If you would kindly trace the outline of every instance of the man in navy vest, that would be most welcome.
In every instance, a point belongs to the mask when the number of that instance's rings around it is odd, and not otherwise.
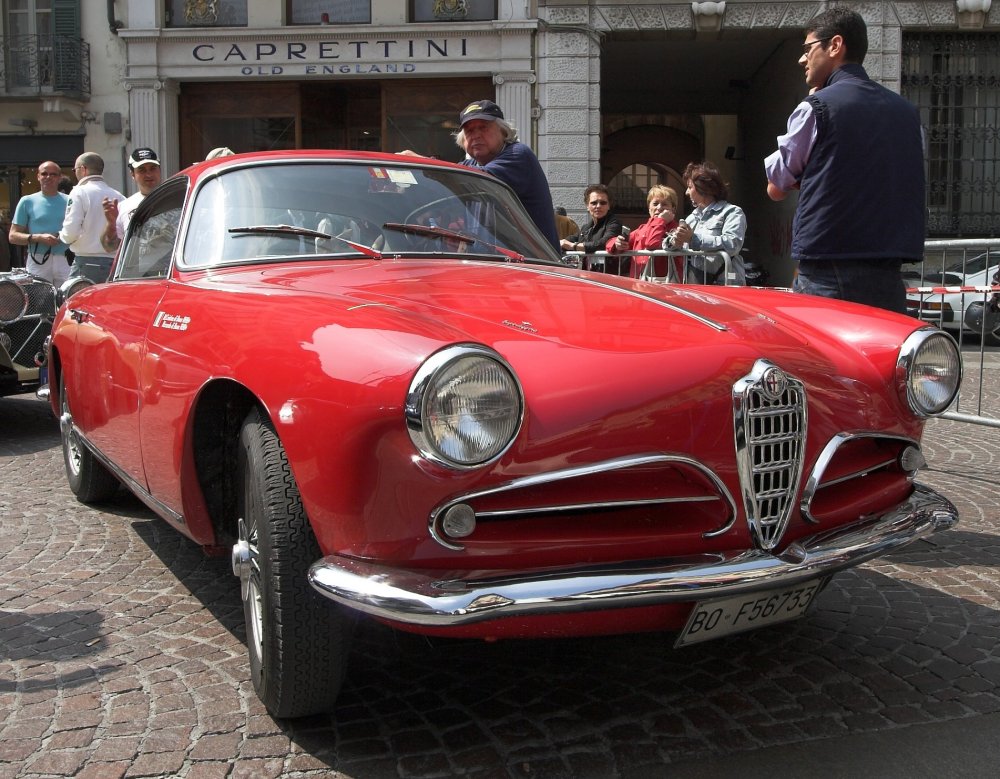
[[[868,46],[866,26],[861,16],[846,7],[834,7],[816,16],[807,28],[800,61],[810,93],[789,117],[786,135],[778,136],[778,150],[765,159],[769,198],[782,201],[793,188],[800,191],[793,227],[792,257],[799,264],[794,291],[862,303],[902,313],[906,311],[905,287],[900,273],[901,263],[922,261],[926,227],[925,186],[922,133],[917,108],[895,93],[871,80],[862,65]]]

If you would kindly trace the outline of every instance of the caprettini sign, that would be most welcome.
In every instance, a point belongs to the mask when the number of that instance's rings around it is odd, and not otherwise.
[[[188,65],[234,66],[242,76],[271,76],[412,73],[431,65],[441,66],[472,58],[480,59],[484,53],[477,52],[473,57],[471,40],[465,37],[417,38],[387,38],[292,41],[225,41],[199,42],[190,47]]]

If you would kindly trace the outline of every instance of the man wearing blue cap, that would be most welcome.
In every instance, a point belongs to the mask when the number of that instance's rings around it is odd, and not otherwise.
[[[461,128],[455,136],[456,142],[467,154],[464,165],[484,169],[511,187],[517,195],[534,222],[558,251],[559,243],[553,204],[546,177],[537,158],[528,146],[517,140],[517,131],[506,121],[500,107],[491,100],[478,100],[467,105],[459,114]]]

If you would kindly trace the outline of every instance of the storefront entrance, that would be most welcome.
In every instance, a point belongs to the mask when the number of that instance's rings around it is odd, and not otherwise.
[[[335,82],[239,83],[206,82],[181,84],[179,103],[181,121],[180,150],[182,166],[201,160],[214,148],[225,146],[236,152],[305,148],[332,148],[395,152],[407,149],[457,162],[463,156],[453,139],[459,111],[471,101],[495,94],[490,77],[457,79],[399,79],[356,83]]]

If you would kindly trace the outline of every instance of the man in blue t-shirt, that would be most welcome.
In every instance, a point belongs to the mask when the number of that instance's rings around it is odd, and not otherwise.
[[[510,186],[515,192],[531,218],[558,252],[560,244],[555,222],[555,213],[547,179],[536,156],[529,147],[517,140],[517,131],[506,121],[500,107],[491,100],[479,100],[471,103],[462,110],[459,117],[461,128],[456,135],[456,143],[468,154],[462,165],[481,168]]]
[[[25,266],[29,273],[59,286],[66,280],[70,272],[70,266],[66,254],[68,247],[59,240],[58,234],[62,226],[67,206],[68,196],[58,190],[62,173],[59,165],[51,160],[40,164],[37,170],[37,178],[41,191],[21,198],[17,204],[8,237],[11,244],[27,246]]]

